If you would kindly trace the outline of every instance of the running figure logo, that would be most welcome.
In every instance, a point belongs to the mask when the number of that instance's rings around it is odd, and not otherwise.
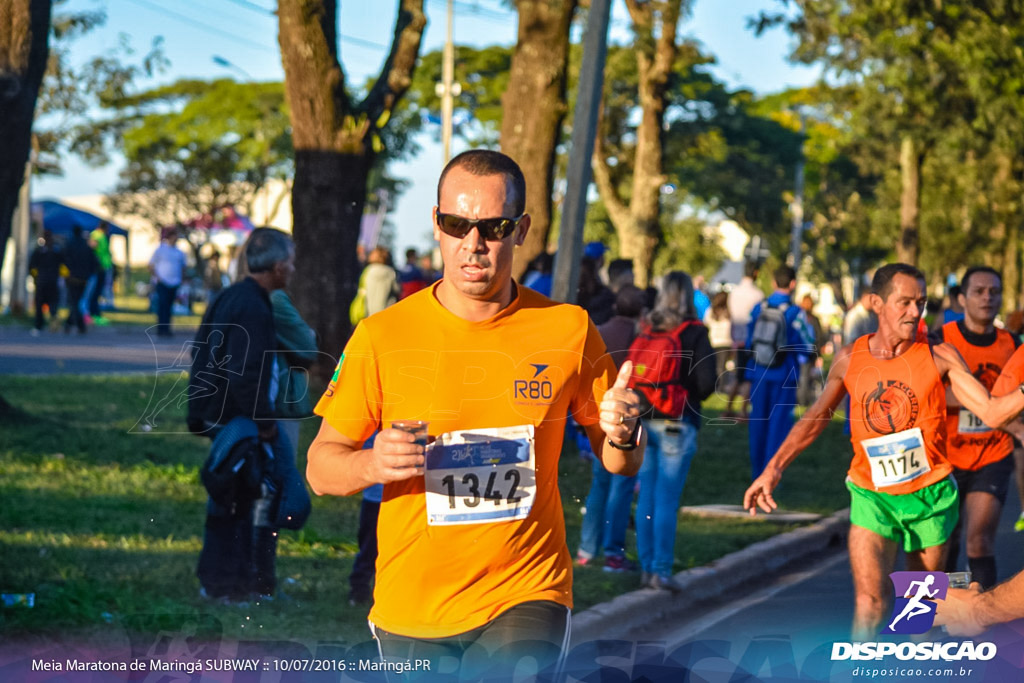
[[[914,427],[919,413],[919,403],[915,394],[909,386],[897,380],[890,380],[886,383],[878,382],[874,390],[865,394],[861,399],[864,409],[864,419],[868,427],[874,432],[884,435],[896,433]]]
[[[924,634],[932,628],[936,609],[936,600],[945,599],[949,584],[948,576],[941,572],[900,571],[891,573],[890,577],[895,589],[896,598],[893,606],[892,619],[882,633],[887,634]]]

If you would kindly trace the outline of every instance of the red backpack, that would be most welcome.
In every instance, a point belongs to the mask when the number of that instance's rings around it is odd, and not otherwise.
[[[633,372],[628,385],[639,393],[645,414],[653,409],[655,417],[679,418],[682,414],[687,400],[687,390],[683,382],[682,371],[682,359],[691,355],[682,349],[681,336],[684,329],[697,321],[687,320],[673,330],[655,331],[648,325],[643,325],[639,334],[630,345],[627,360],[633,361]]]

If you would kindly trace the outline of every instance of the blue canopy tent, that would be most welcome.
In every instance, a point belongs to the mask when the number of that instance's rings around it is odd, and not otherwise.
[[[32,220],[39,225],[42,230],[48,230],[63,241],[69,239],[75,225],[81,226],[85,237],[94,230],[105,220],[89,212],[66,205],[54,200],[47,199],[32,202],[31,207]],[[107,220],[110,236],[119,236],[125,238],[125,250],[126,260],[124,270],[126,288],[130,281],[128,258],[130,251],[129,232]]]
[[[55,200],[42,200],[33,202],[31,208],[33,220],[38,221],[44,229],[51,231],[55,235],[70,236],[74,224],[80,225],[87,234],[96,228],[103,219],[85,211],[65,205]],[[128,231],[107,221],[110,228],[110,234],[128,238]]]

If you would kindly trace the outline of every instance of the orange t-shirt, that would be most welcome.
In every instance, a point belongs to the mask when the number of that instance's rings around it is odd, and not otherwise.
[[[452,636],[482,626],[511,607],[527,601],[548,600],[572,607],[572,564],[568,553],[557,473],[567,412],[583,426],[598,423],[600,398],[615,380],[616,370],[600,336],[584,309],[555,302],[523,286],[510,305],[492,318],[478,322],[465,321],[444,308],[436,298],[435,284],[360,322],[347,344],[334,379],[314,411],[341,433],[358,443],[396,419],[426,420],[430,436],[457,430],[533,425],[535,432],[535,498],[526,519],[445,526],[428,525],[424,477],[385,485],[378,526],[378,549],[375,600],[369,619],[384,630],[405,636],[427,638]]]
[[[851,399],[850,416],[851,438],[854,454],[848,474],[853,483],[863,488],[896,495],[914,492],[942,480],[951,473],[952,467],[946,458],[945,391],[928,343],[916,342],[904,353],[892,359],[877,358],[870,353],[869,343],[874,334],[862,336],[854,344],[844,382]]]
[[[1008,456],[1013,450],[1012,438],[1005,432],[987,427],[982,421],[964,408],[948,410],[946,419],[948,440],[947,458],[954,467],[964,470],[975,470]],[[943,339],[957,348],[966,362],[971,373],[991,394],[1004,366],[1014,353],[1016,346],[1011,335],[1003,330],[997,329],[995,342],[988,346],[977,346],[967,341],[961,331],[957,322],[950,322],[942,327]]]

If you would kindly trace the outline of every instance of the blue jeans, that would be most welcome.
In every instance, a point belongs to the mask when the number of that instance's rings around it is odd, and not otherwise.
[[[585,503],[586,511],[583,519],[579,555],[588,558],[596,556],[601,544],[605,557],[625,555],[625,538],[636,479],[636,476],[628,477],[609,473],[595,456],[592,462],[592,479],[589,493]]]
[[[178,285],[172,286],[157,282],[156,286],[157,302],[157,336],[169,336],[172,334],[171,327],[172,311],[174,302],[178,289]]]
[[[636,516],[638,554],[643,571],[665,577],[672,575],[679,504],[691,462],[697,446],[697,427],[685,421],[653,420],[644,423],[647,430],[647,442],[643,464],[639,473],[640,485]]]

